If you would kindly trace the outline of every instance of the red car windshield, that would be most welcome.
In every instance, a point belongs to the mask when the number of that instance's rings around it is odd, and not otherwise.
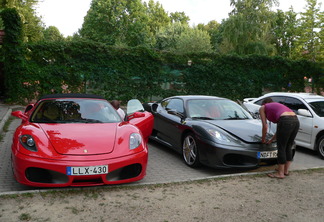
[[[37,123],[106,123],[119,122],[122,120],[114,108],[105,100],[89,99],[52,99],[50,100],[44,100],[39,103],[34,111],[31,116],[30,121]]]

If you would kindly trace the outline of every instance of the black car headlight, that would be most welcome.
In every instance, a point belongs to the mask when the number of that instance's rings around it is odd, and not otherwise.
[[[239,140],[219,130],[215,129],[207,129],[207,132],[215,139],[217,143],[229,145],[230,144],[237,144],[242,142]]]
[[[32,136],[28,135],[22,135],[20,138],[20,142],[23,146],[25,148],[28,150],[35,152],[37,151],[37,148],[34,140]]]
[[[142,138],[140,134],[136,133],[132,133],[130,136],[129,143],[129,149],[131,150],[136,148],[139,147],[142,142]]]

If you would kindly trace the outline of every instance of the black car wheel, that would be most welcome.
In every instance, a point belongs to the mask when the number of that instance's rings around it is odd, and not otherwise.
[[[318,139],[317,144],[317,150],[321,157],[322,158],[324,159],[324,135],[323,135]]]
[[[200,165],[199,158],[198,147],[195,138],[194,134],[190,133],[184,137],[182,148],[183,156],[183,158],[184,160],[187,165],[191,167],[197,167]]]

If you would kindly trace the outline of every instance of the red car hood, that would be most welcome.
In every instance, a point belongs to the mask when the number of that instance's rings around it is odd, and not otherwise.
[[[116,130],[117,124],[113,123],[109,123],[107,124],[45,124],[41,124],[41,126],[46,135],[49,139],[55,150],[59,153],[63,155],[83,155],[104,154],[111,153],[114,148],[116,138]]]

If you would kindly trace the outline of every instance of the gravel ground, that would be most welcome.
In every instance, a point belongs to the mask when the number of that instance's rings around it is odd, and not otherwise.
[[[312,170],[294,171],[284,179],[277,179],[269,178],[265,174],[228,177],[179,183],[133,186],[112,186],[56,190],[0,196],[0,221],[53,221],[57,222],[102,221],[147,221],[151,222],[196,221],[260,221],[323,222],[324,196],[323,186],[324,182],[324,168]]]

